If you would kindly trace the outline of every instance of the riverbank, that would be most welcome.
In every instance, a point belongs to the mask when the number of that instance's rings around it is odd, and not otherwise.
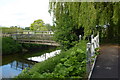
[[[70,49],[66,51],[63,51],[59,54],[52,58],[50,58],[42,62],[35,64],[32,69],[28,70],[28,69],[23,70],[21,74],[17,76],[17,79],[22,78],[84,78],[86,74],[85,75],[86,71],[86,42],[84,41],[80,41],[80,43],[79,43]]]
[[[22,52],[22,45],[17,42],[10,37],[2,37],[2,55],[7,55],[16,53],[21,52]]]
[[[7,55],[2,56],[2,65],[0,65],[0,66],[2,70],[2,76],[3,80],[5,78],[12,78],[16,76],[22,72],[22,70],[28,67],[28,68],[32,68],[32,66],[36,64],[37,63],[39,63],[37,61],[33,61],[28,59],[28,58],[41,56],[42,55],[46,53],[49,53],[57,49],[59,49],[54,46],[48,46],[44,45],[44,48],[40,49],[40,46],[39,48],[35,50],[22,53],[18,53]],[[31,44],[32,46],[34,45],[32,44]]]

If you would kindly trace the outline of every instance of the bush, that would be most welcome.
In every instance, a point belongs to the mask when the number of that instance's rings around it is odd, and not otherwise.
[[[85,54],[86,50],[86,42],[84,41],[82,41],[74,47],[66,51],[63,51],[58,55],[52,58],[48,58],[50,59],[44,61],[40,63],[35,64],[32,69],[28,70],[27,69],[23,71],[20,75],[17,76],[17,78],[80,78],[85,76],[86,70],[86,52]]]
[[[15,53],[23,51],[22,50],[22,45],[13,40],[11,37],[3,37],[2,40],[2,53],[3,55],[7,54],[11,54]]]

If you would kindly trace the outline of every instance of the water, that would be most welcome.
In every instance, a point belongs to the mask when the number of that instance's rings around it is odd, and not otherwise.
[[[0,71],[2,71],[2,78],[12,78],[18,75],[22,72],[23,69],[28,68],[26,67],[32,68],[32,67],[35,63],[42,62],[38,60],[40,60],[45,61],[41,59],[43,58],[39,59],[41,58],[35,60],[35,57],[40,57],[41,54],[41,56],[45,57],[42,55],[46,55],[44,54],[43,53],[43,52],[38,52],[40,53],[36,53],[32,54],[34,53],[30,54],[32,53],[24,54],[16,54],[5,56],[2,57],[2,65],[0,65]],[[56,53],[57,54],[59,53],[53,52],[50,51],[52,53],[52,56],[47,56],[45,60],[50,57],[51,57],[55,56]],[[50,52],[48,51],[44,51],[44,53],[51,55],[47,52]],[[59,49],[58,52],[60,52]],[[53,54],[53,53],[54,53],[54,56]],[[1,78],[1,74],[0,76]]]
[[[12,78],[16,76],[21,73],[23,69],[28,68],[26,67],[32,68],[32,66],[36,63],[38,62],[29,61],[25,59],[20,59],[22,60],[14,60],[11,62],[10,62],[7,64],[0,66],[0,69],[2,69],[2,78]]]
[[[13,78],[14,76],[16,76],[21,73],[22,70],[25,68],[28,67],[29,64],[24,64],[22,62],[14,61],[6,65],[0,66],[0,68],[2,68],[2,76],[3,78]],[[32,65],[29,66],[32,67]],[[21,64],[23,64],[23,66]],[[25,66],[25,67],[24,67]],[[23,67],[23,68],[22,68]]]
[[[62,50],[58,50],[48,53],[46,53],[40,56],[35,57],[31,57],[27,59],[29,60],[36,61],[38,62],[41,62],[48,59],[49,58],[53,57],[60,53],[61,51]]]

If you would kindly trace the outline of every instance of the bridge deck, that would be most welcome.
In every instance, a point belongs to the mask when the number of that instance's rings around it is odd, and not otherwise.
[[[55,46],[59,46],[59,44],[55,43],[46,43],[34,42],[19,42],[22,43],[28,43],[35,44],[39,44],[50,45]]]
[[[19,42],[20,43],[26,43],[39,44],[51,45],[55,46],[59,46],[60,45],[53,40],[53,36],[52,32],[48,31],[46,32],[48,33],[44,32],[39,32],[39,35],[38,33],[30,34],[12,34],[13,39]]]
[[[54,41],[50,40],[35,40],[23,39],[18,39],[17,41],[20,43],[25,43],[38,44],[50,45],[55,46],[59,46],[59,44]]]

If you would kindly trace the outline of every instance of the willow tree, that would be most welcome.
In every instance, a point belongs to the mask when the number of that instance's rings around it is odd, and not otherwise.
[[[113,5],[113,10],[114,8],[112,19],[114,26],[113,30],[114,32],[113,37],[116,37],[120,44],[120,2],[115,3]]]
[[[82,36],[84,33],[84,39],[94,31],[92,30],[96,30],[96,25],[104,25],[109,23],[111,25],[108,29],[108,35],[106,35],[110,38],[114,36],[112,35],[118,35],[118,32],[116,33],[117,28],[119,28],[118,26],[120,18],[119,16],[119,12],[120,8],[119,6],[120,2],[50,2],[50,12],[52,12],[54,17],[53,18],[55,26],[55,37],[58,42],[61,42],[59,43],[67,48],[68,48],[74,45],[77,40],[78,42],[78,37],[81,33]],[[115,26],[116,24],[116,28]]]

